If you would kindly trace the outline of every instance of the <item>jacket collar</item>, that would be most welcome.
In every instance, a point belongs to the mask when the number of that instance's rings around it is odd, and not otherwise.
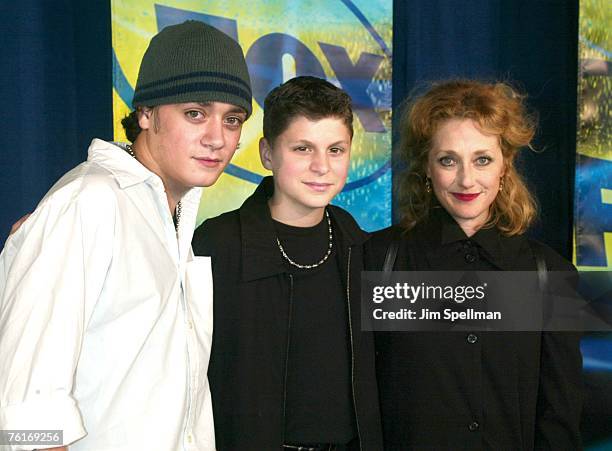
[[[431,211],[429,218],[422,224],[421,231],[422,238],[427,242],[428,256],[434,267],[444,267],[444,261],[434,261],[444,257],[445,253],[437,251],[438,246],[447,247],[457,242],[466,242],[471,241],[484,251],[484,255],[487,260],[502,270],[511,270],[520,257],[525,238],[521,236],[505,237],[494,227],[478,230],[473,236],[468,237],[455,220],[442,206],[436,206]]]
[[[88,150],[88,161],[94,162],[112,173],[119,185],[123,189],[141,183],[150,179],[158,179],[161,184],[161,181],[158,176],[149,170],[137,161],[125,151],[126,143],[114,143],[108,142],[98,139],[93,139]]]
[[[239,210],[239,215],[241,227],[242,259],[242,278],[245,282],[286,272],[286,267],[278,248],[276,240],[276,233],[268,205],[268,199],[272,196],[274,189],[273,177],[265,177],[252,195],[247,198]],[[361,230],[351,215],[338,207],[328,206],[334,230],[334,239],[340,249],[354,245],[362,245],[367,239],[369,235]]]

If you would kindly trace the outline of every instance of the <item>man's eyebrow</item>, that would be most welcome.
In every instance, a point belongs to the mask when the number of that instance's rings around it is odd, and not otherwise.
[[[243,108],[238,106],[234,106],[227,112],[230,113],[241,113],[246,115],[247,111]],[[199,106],[206,107],[211,106],[213,102],[211,101],[206,101],[204,102],[196,102]]]
[[[246,115],[247,113],[247,111],[243,108],[237,106],[229,110],[230,113],[240,113]]]

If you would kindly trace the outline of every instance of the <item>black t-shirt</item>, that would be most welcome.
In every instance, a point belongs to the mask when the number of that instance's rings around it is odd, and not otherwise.
[[[293,275],[293,294],[292,298],[290,336],[286,391],[286,413],[285,442],[290,443],[348,443],[356,434],[356,429],[351,390],[349,339],[346,299],[334,244],[331,255],[322,265],[311,269],[300,269],[286,262],[288,271]],[[295,262],[302,265],[318,263],[327,251],[329,243],[328,221],[324,218],[319,224],[313,227],[294,227],[274,221],[277,235],[287,255]]]

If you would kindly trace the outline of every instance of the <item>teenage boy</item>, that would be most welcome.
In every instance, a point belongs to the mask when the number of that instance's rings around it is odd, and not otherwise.
[[[62,430],[61,449],[82,450],[215,450],[214,431],[207,372],[212,332],[212,291],[209,259],[192,257],[190,245],[202,186],[212,186],[230,160],[239,142],[242,124],[252,112],[250,82],[242,50],[230,37],[200,22],[190,21],[166,28],[152,39],[141,64],[133,102],[136,109],[123,123],[133,145],[117,144],[94,139],[89,149],[88,160],[63,176],[42,200],[34,212],[7,242],[0,258],[0,430]],[[12,449],[46,448],[24,442]]]
[[[348,173],[353,132],[351,102],[346,93],[324,80],[312,77],[297,77],[274,89],[265,99],[264,136],[259,143],[262,164],[274,174],[266,178],[240,208],[205,222],[194,234],[193,246],[196,255],[212,255],[214,284],[214,335],[209,374],[219,451],[301,450],[305,451],[358,449],[364,451],[381,451],[382,447],[372,335],[360,331],[360,273],[362,269],[362,246],[367,236],[347,212],[328,203],[343,189]]]

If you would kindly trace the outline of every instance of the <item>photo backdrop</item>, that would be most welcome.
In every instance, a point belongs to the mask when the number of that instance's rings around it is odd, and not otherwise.
[[[609,0],[580,0],[577,108],[578,127],[577,132],[575,192],[574,203],[574,262],[581,272],[596,271],[606,271],[611,275],[612,265],[612,72],[612,11]],[[612,333],[592,333],[584,336],[581,345],[583,359],[586,394],[582,425],[582,429],[588,451],[612,450]],[[610,283],[602,292],[612,306],[612,276],[609,277]]]
[[[378,230],[391,224],[391,102],[392,98],[391,79],[392,0],[285,0],[281,1],[233,0],[209,2],[178,0],[159,2],[148,0],[111,0],[111,11],[113,51],[113,111],[115,140],[126,140],[120,121],[130,110],[139,62],[151,37],[166,26],[190,19],[205,22],[223,31],[238,42],[244,49],[253,88],[253,115],[244,126],[240,147],[231,163],[214,187],[204,190],[197,222],[238,207],[267,173],[259,161],[258,142],[261,136],[264,98],[270,90],[290,78],[300,75],[312,75],[324,78],[347,91],[354,101],[355,120],[350,173],[345,189],[333,202],[348,210],[365,230]]]
[[[612,8],[607,0],[582,0],[580,4],[579,41],[578,118],[574,220],[575,230],[575,262],[579,269],[588,270],[612,270],[612,71]]]
[[[528,103],[541,114],[536,146],[545,152],[526,152],[522,168],[540,202],[542,214],[533,235],[570,259],[573,255],[579,268],[601,270],[610,266],[610,176],[610,62],[612,22],[610,0],[475,0],[458,4],[456,0],[394,0],[393,5],[393,31],[385,31],[377,14],[383,9],[385,20],[390,22],[389,3],[326,1],[309,2],[324,7],[315,15],[299,1],[276,1],[268,8],[275,17],[259,19],[279,22],[277,33],[295,35],[284,22],[296,17],[320,31],[322,20],[329,21],[328,10],[338,12],[334,19],[354,17],[356,30],[365,30],[357,14],[359,10],[390,49],[393,34],[393,104],[396,111],[414,87],[430,80],[452,77],[473,77],[514,80],[529,94]],[[0,12],[4,27],[0,53],[5,64],[0,74],[3,103],[0,107],[2,122],[0,162],[0,243],[5,241],[11,225],[22,215],[33,210],[44,194],[61,175],[87,158],[87,147],[93,137],[113,139],[113,98],[117,104],[118,91],[126,92],[116,77],[113,89],[112,60],[120,62],[125,82],[132,87],[136,77],[136,67],[148,39],[159,29],[154,3],[124,19],[121,29],[126,38],[133,36],[134,56],[128,57],[111,48],[112,30],[116,44],[119,25],[111,23],[111,1],[53,0],[27,0],[23,2],[0,2]],[[587,393],[582,428],[586,451],[612,450],[612,341],[608,335],[592,335],[582,339]],[[231,2],[220,0],[202,0],[195,2],[158,3],[179,10],[227,18]],[[238,40],[248,51],[256,37],[247,42],[243,19],[251,19],[266,1],[244,1],[236,18]],[[307,44],[332,81],[337,78],[317,42],[335,43],[323,37]],[[374,79],[387,79],[388,55],[373,44],[368,52],[385,57]],[[299,11],[282,16],[279,5],[299,5]],[[113,1],[113,14],[126,5]],[[347,50],[355,66],[360,55]],[[379,106],[379,113],[386,126],[387,118]],[[383,203],[371,193],[371,203]],[[129,111],[125,100],[120,114]],[[222,180],[238,178],[225,174]],[[252,120],[247,126],[259,129]],[[576,159],[577,135],[579,155]]]

